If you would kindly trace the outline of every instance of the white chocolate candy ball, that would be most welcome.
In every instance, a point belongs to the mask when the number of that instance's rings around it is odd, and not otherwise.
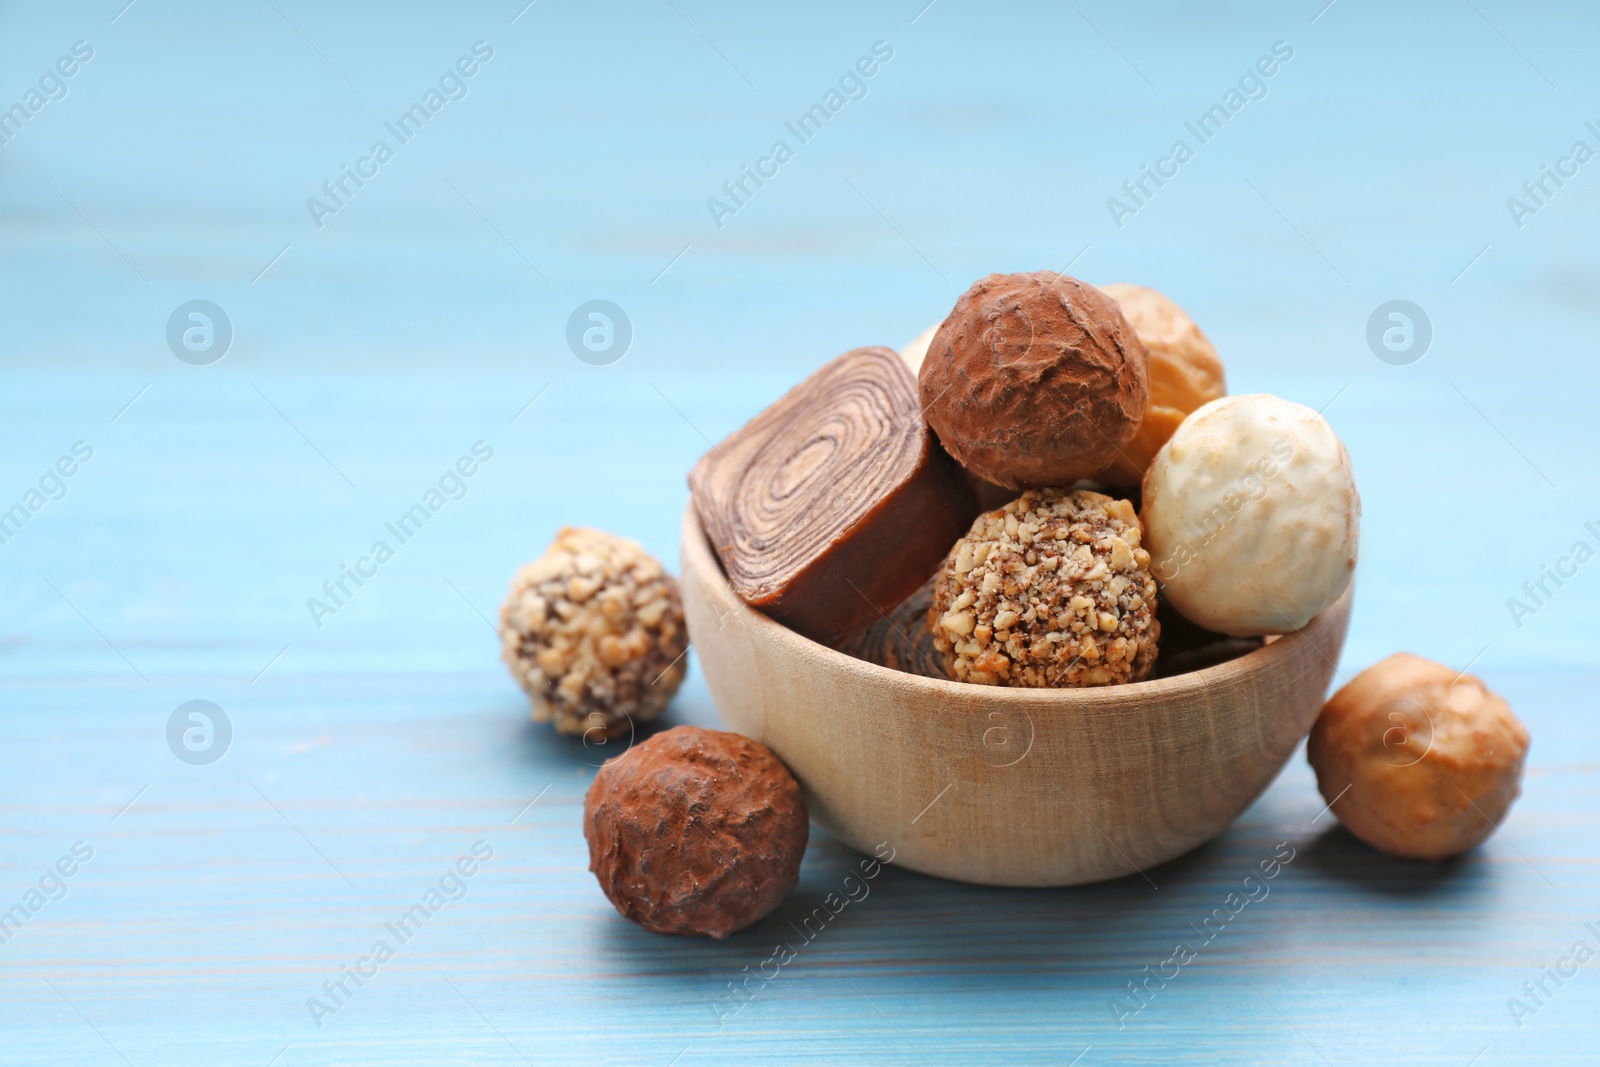
[[[1266,394],[1224,397],[1205,404],[1189,415],[1157,454],[1143,480],[1143,518],[1152,571],[1171,604],[1188,619],[1208,629],[1237,637],[1287,633],[1299,629],[1339,598],[1356,566],[1360,505],[1348,453],[1328,423],[1311,408]]]

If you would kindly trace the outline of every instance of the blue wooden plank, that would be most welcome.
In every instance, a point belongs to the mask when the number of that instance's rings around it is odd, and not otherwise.
[[[94,452],[0,553],[0,907],[45,881],[52,898],[0,947],[0,1063],[1040,1063],[1587,1063],[1600,982],[1583,967],[1516,1024],[1506,1004],[1596,926],[1598,576],[1585,567],[1519,620],[1506,607],[1600,521],[1591,455],[1597,200],[1588,163],[1516,223],[1506,202],[1592,132],[1594,12],[1577,4],[1237,5],[1224,12],[1100,3],[993,10],[953,3],[754,9],[709,3],[633,4],[620,13],[544,4],[208,7],[114,0],[0,10],[0,105],[10,106],[80,40],[95,52],[0,149],[1,507],[16,501],[80,441]],[[672,562],[688,467],[704,449],[833,353],[864,343],[903,344],[983,272],[1069,265],[1091,281],[1142,280],[1189,306],[1225,355],[1233,392],[1270,391],[1322,408],[1351,448],[1366,508],[1347,675],[1401,647],[1475,670],[1508,696],[1534,734],[1524,795],[1500,834],[1471,856],[1436,869],[1381,858],[1332,825],[1302,758],[1221,838],[1150,876],[1070,890],[1013,891],[954,885],[892,868],[810,939],[803,924],[856,860],[819,831],[794,894],[771,919],[723,944],[653,937],[618,919],[587,872],[579,805],[602,752],[533,728],[489,626],[512,571],[568,522],[626,532]],[[320,627],[305,602],[477,441],[495,453],[450,504]],[[480,39],[495,55],[319,229],[305,204]],[[705,206],[879,40],[894,57],[719,228]],[[1295,55],[1118,228],[1106,205],[1279,40]],[[494,851],[453,900],[329,1014],[308,1008],[478,841]],[[1283,841],[1295,859],[1136,1013],[1112,1007]],[[571,310],[595,297],[619,302],[635,326],[631,350],[610,367],[579,363],[563,339]],[[221,304],[234,328],[229,353],[209,367],[179,362],[164,337],[173,309],[197,297]],[[191,767],[166,748],[167,716],[193,698],[225,707],[235,735],[220,763]],[[1364,339],[1374,307],[1400,296],[1426,309],[1434,339],[1420,362],[1382,363]],[[695,668],[667,719],[715,726],[717,712]],[[46,874],[79,843],[94,854],[58,883]],[[768,980],[762,965],[785,940],[797,956]]]

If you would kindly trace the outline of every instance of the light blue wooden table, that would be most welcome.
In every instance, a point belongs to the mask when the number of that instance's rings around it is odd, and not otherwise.
[[[0,548],[0,908],[23,907],[0,945],[0,1062],[11,1064],[693,1064],[1594,1063],[1600,962],[1554,984],[1519,1021],[1507,1006],[1598,927],[1600,562],[1546,586],[1532,615],[1507,607],[1600,525],[1594,451],[1600,163],[1575,158],[1574,141],[1600,150],[1593,8],[1469,0],[1391,7],[1355,0],[1238,5],[1222,11],[1086,0],[998,12],[961,0],[767,9],[681,0],[593,8],[557,1],[326,8],[300,0],[214,5],[98,0],[0,9],[0,127],[0,508],[23,505]],[[1400,647],[1476,671],[1508,697],[1534,734],[1523,799],[1482,850],[1441,868],[1385,860],[1333,826],[1301,756],[1234,828],[1192,855],[1140,877],[1069,891],[1005,891],[950,884],[891,868],[741,1008],[730,993],[842,879],[857,857],[818,833],[794,895],[769,921],[724,943],[656,938],[618,919],[587,872],[580,799],[603,751],[536,730],[499,660],[491,619],[513,571],[567,522],[616,529],[673,562],[686,471],[701,452],[826,358],[861,343],[905,343],[985,271],[1066,267],[1091,281],[1141,280],[1190,308],[1226,357],[1233,392],[1272,391],[1326,410],[1353,453],[1366,507],[1356,615],[1341,668],[1346,676]],[[331,616],[306,607],[478,441],[493,458]],[[1111,1005],[1265,860],[1287,847],[1294,859],[1180,974],[1120,1026]],[[567,318],[594,298],[623,307],[634,337],[620,362],[590,366],[567,348]],[[233,735],[219,762],[191,766],[168,748],[168,717],[191,699],[223,707]],[[182,362],[166,341],[168,318],[192,299],[219,305],[233,333],[220,362]],[[1432,329],[1427,350],[1376,357],[1368,317],[1394,298],[1420,305]],[[386,930],[475,848],[492,854],[403,945]],[[716,725],[718,714],[694,668],[668,720]]]

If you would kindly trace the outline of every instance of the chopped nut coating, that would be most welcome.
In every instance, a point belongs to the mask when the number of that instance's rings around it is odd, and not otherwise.
[[[569,527],[561,530],[543,557],[519,568],[500,612],[503,658],[521,687],[527,692],[535,722],[552,722],[561,733],[584,734],[594,731],[609,738],[627,734],[633,724],[655,719],[684,680],[687,633],[677,583],[638,543],[603,531]]]
[[[1147,677],[1155,664],[1160,627],[1155,617],[1156,591],[1138,520],[1129,504],[1091,491],[1032,490],[1000,509],[980,515],[966,537],[953,546],[937,579],[927,622],[950,677],[957,681],[1025,687],[1086,687],[1137,681]]]

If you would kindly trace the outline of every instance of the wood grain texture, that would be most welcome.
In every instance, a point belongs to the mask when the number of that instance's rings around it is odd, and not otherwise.
[[[386,5],[134,3],[67,1],[0,8],[0,104],[10,105],[79,38],[97,55],[0,153],[0,503],[11,504],[81,438],[96,454],[0,553],[0,904],[8,907],[80,838],[97,854],[0,954],[0,1063],[10,1067],[750,1067],[1000,1067],[1593,1065],[1600,972],[1586,966],[1518,1029],[1505,1004],[1600,920],[1600,563],[1592,561],[1518,628],[1505,602],[1600,519],[1592,437],[1600,206],[1592,165],[1516,230],[1504,201],[1582,132],[1600,14],[1592,5],[1477,3],[1535,69],[1464,4],[1235,5],[1197,17],[1189,4],[1077,5],[1115,50],[1065,5],[878,5],[552,4]],[[675,560],[688,471],[698,457],[834,352],[912,338],[985,271],[1066,267],[1087,280],[1138,280],[1173,294],[1215,340],[1236,391],[1268,391],[1323,410],[1350,448],[1365,505],[1358,591],[1340,672],[1346,677],[1402,647],[1473,672],[1505,696],[1533,734],[1524,791],[1499,834],[1440,869],[1378,856],[1334,824],[1300,755],[1229,829],[1180,859],[1118,880],[1062,889],[1001,889],[927,877],[892,864],[810,941],[795,932],[858,868],[860,853],[815,826],[797,889],[772,917],[723,943],[652,936],[619,918],[587,870],[580,802],[604,749],[533,727],[490,624],[511,575],[567,523],[609,528]],[[319,1030],[305,1003],[480,837],[497,853],[457,900]],[[477,38],[497,56],[322,229],[304,203]],[[721,229],[704,203],[880,37],[896,58]],[[320,630],[304,604],[481,437],[496,457]],[[1104,206],[1279,37],[1297,56],[1119,230]],[[1297,858],[1122,1028],[1108,1009],[1284,842]],[[179,363],[162,335],[172,309],[197,296],[224,305],[236,328],[232,351],[210,368]],[[1431,350],[1409,367],[1380,363],[1363,338],[1373,306],[1394,296],[1423,305],[1435,328]],[[601,295],[633,317],[634,346],[613,366],[580,364],[562,339],[572,309]],[[211,698],[233,717],[233,748],[210,768],[179,763],[163,737],[175,706]],[[694,652],[665,722],[725,728]],[[775,980],[734,993],[786,937],[802,950]],[[1484,520],[1485,500],[1509,492],[1519,516],[1509,537]]]
[[[990,886],[1061,886],[1120,877],[1178,857],[1220,833],[1267,787],[1311,728],[1335,669],[1350,618],[1351,590],[1305,628],[1228,663],[1171,678],[1091,689],[1041,690],[969,685],[892,670],[813,643],[742,605],[722,575],[692,508],[682,523],[681,580],[690,633],[720,712],[735,728],[770,745],[807,789],[814,818],[842,840],[868,853],[887,842],[906,868]]]
[[[771,918],[721,944],[649,935],[619,918],[587,870],[580,806],[595,766],[612,751],[530,724],[525,700],[498,660],[490,618],[511,572],[575,514],[637,537],[670,560],[686,503],[680,476],[705,445],[649,387],[559,383],[567,402],[499,434],[524,401],[520,378],[396,381],[414,399],[318,400],[316,376],[259,380],[316,437],[348,422],[362,432],[329,447],[372,496],[342,500],[339,479],[240,381],[162,378],[108,436],[64,505],[6,548],[0,675],[0,882],[10,903],[80,837],[97,855],[0,955],[0,1064],[123,1064],[101,1033],[135,1065],[308,1065],[749,1064],[1063,1065],[1091,1045],[1079,1065],[1162,1062],[1326,1064],[1405,1062],[1461,1067],[1492,1042],[1492,1061],[1584,1064],[1600,990],[1587,970],[1521,1031],[1509,1025],[1504,1002],[1593,922],[1600,728],[1593,668],[1513,668],[1491,648],[1474,668],[1507,696],[1534,734],[1527,788],[1499,836],[1441,870],[1378,857],[1335,826],[1301,757],[1223,834],[1180,859],[1110,882],[1063,889],[1001,889],[930,878],[893,864],[811,940],[796,932],[857,869],[862,854],[816,827],[797,889]],[[357,545],[460,445],[491,432],[497,453],[456,513],[445,512],[321,631],[310,626],[303,605],[347,544]],[[320,1030],[305,1005],[479,838],[496,849],[463,900],[451,903]],[[1264,902],[1248,906],[1143,1012],[1119,1029],[1108,1005],[1226,899],[1282,841],[1298,851]],[[665,452],[628,454],[626,508],[573,485],[530,496],[555,454],[571,458],[603,399]],[[51,441],[138,392],[142,380],[17,376],[11,433]],[[234,719],[233,750],[211,768],[179,764],[162,735],[174,705],[197,696],[217,700]],[[1390,648],[1382,543],[1359,591],[1346,674]],[[664,721],[725,728],[697,660]],[[1342,399],[1343,419],[1372,447],[1398,447],[1399,429],[1368,396]],[[749,382],[694,417],[730,427],[772,394],[771,382]],[[183,450],[208,403],[221,406],[231,426],[199,465]],[[731,991],[787,938],[799,956],[746,1003]],[[42,580],[48,577],[150,681],[146,682]],[[1464,624],[1459,664],[1487,638]],[[167,472],[189,464],[191,482],[173,486]],[[1368,488],[1395,493],[1380,471]]]

